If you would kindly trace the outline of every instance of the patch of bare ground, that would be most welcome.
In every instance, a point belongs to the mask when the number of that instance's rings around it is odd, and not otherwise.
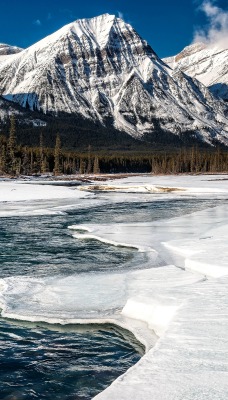
[[[112,185],[114,186],[104,185],[90,185],[88,186],[84,186],[80,187],[80,190],[85,191],[90,191],[94,192],[98,191],[105,192],[121,192],[126,193],[124,192],[143,193],[167,193],[172,192],[183,191],[186,189],[172,187],[168,187],[148,186],[129,186],[121,185],[123,186],[118,186]]]

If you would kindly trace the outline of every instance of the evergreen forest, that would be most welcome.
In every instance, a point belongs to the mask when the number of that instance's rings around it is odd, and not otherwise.
[[[47,142],[41,128],[39,135],[39,144],[33,145],[21,144],[18,139],[17,132],[17,123],[15,116],[11,115],[7,133],[0,135],[0,175],[5,176],[35,175],[46,174],[60,175],[63,174],[88,174],[111,173],[143,173],[166,174],[191,173],[219,173],[228,171],[228,151],[224,148],[216,146],[200,146],[196,143],[179,146],[164,146],[156,147],[150,142],[128,147],[113,147],[109,146],[100,148],[87,144],[84,148],[76,143],[70,148],[61,145],[61,133],[56,132],[56,136],[52,135],[53,142],[50,146],[50,135]]]

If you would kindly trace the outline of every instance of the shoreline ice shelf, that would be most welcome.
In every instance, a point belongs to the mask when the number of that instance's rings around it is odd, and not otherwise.
[[[182,305],[177,311],[167,330],[158,341],[154,348],[147,353],[138,363],[119,378],[107,389],[102,393],[96,396],[95,399],[142,399],[146,400],[151,398],[160,400],[181,399],[226,400],[228,395],[228,382],[227,378],[228,370],[227,358],[228,360],[227,313],[228,301],[227,297],[228,277],[197,283],[190,291],[186,290],[186,298]]]
[[[103,272],[76,274],[63,278],[61,276],[38,278],[27,276],[5,278],[0,281],[0,302],[3,317],[63,324],[97,322],[111,322],[131,330],[146,347],[146,353],[138,363],[115,381],[110,387],[95,397],[97,399],[144,399],[175,400],[215,399],[224,400],[228,398],[228,334],[228,299],[227,295],[228,279],[228,253],[227,249],[228,215],[227,199],[228,195],[227,175],[220,176],[141,176],[128,178],[118,181],[124,194],[114,190],[115,182],[111,182],[112,193],[100,193],[97,199],[95,194],[67,188],[47,188],[46,203],[43,213],[56,210],[58,201],[65,202],[58,205],[58,212],[64,212],[64,207],[72,201],[72,195],[80,208],[80,202],[103,202],[109,195],[109,200],[116,204],[126,201],[126,196],[131,196],[131,201],[138,199],[148,199],[165,202],[170,200],[192,198],[196,199],[207,198],[213,199],[213,206],[199,211],[173,218],[141,222],[122,223],[116,221],[112,223],[72,225],[68,227],[69,234],[79,240],[95,240],[114,245],[134,247],[148,255],[148,267],[140,266],[136,271]],[[14,201],[14,186],[18,191],[15,197],[21,201],[20,191],[25,194],[34,188],[38,200],[42,186],[23,185],[18,182],[4,190],[3,216],[7,216],[7,206],[9,201]],[[176,188],[176,191],[153,193],[144,193],[147,186]],[[10,212],[18,213],[22,204],[18,201],[13,203],[16,208]],[[27,206],[34,212],[38,203],[28,201]],[[162,263],[158,266],[155,261],[162,254]],[[6,182],[0,182],[0,190],[7,187]],[[133,193],[128,192],[132,186],[139,188]],[[23,213],[26,209],[26,204],[23,204]]]

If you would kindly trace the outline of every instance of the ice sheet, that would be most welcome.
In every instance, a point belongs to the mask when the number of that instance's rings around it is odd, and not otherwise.
[[[185,260],[184,265],[186,269],[198,272],[204,274],[208,277],[219,277],[224,275],[228,275],[228,247],[227,243],[228,237],[228,225],[216,229],[215,233],[211,230],[209,230],[206,236],[195,239],[190,239],[171,241],[164,244],[170,251],[183,256]]]
[[[174,266],[157,268],[125,273],[107,273],[77,274],[66,277],[33,278],[27,277],[12,277],[0,280],[0,306],[2,310],[2,316],[8,318],[32,321],[39,321],[63,324],[89,322],[100,322],[111,321],[118,324],[122,324],[134,333],[140,331],[140,340],[149,348],[151,339],[148,334],[155,330],[158,335],[164,331],[170,320],[170,314],[167,315],[166,310],[172,302],[173,313],[183,300],[173,295],[172,289],[175,288],[175,293],[188,286],[202,280],[201,276],[183,272]],[[159,308],[155,322],[150,312],[139,315],[135,305],[139,307]],[[145,323],[143,330],[139,329],[141,325],[136,323],[137,320]]]
[[[182,306],[178,308],[174,317],[164,335],[160,338],[155,347],[146,354],[138,363],[119,378],[108,389],[94,398],[97,400],[110,400],[114,399],[129,400],[152,400],[194,400],[198,399],[207,400],[228,400],[228,337],[227,333],[228,315],[228,277],[208,281],[191,286],[191,291],[185,291],[186,298]]]
[[[59,187],[51,185],[40,185],[25,183],[22,181],[16,181],[12,182],[4,181],[0,181],[0,202],[12,202],[34,200],[54,199],[72,198],[77,199],[85,197],[85,193],[82,192],[74,188],[66,187]]]
[[[12,182],[6,181],[0,181],[0,217],[23,216],[52,215],[64,214],[66,210],[77,208],[85,208],[101,204],[102,200],[93,201],[95,196],[91,193],[82,192],[78,188],[66,186],[54,186],[53,182],[45,182],[45,185],[41,184],[37,184],[32,181],[30,183],[26,183],[23,181],[16,181]]]
[[[70,226],[72,232],[79,230],[89,231],[89,234],[85,233],[77,234],[73,233],[74,236],[80,239],[84,239],[92,238],[103,242],[138,248],[139,251],[145,251],[153,253],[162,255],[167,263],[171,263],[175,262],[178,266],[198,272],[209,277],[217,277],[228,274],[228,251],[227,247],[228,227],[228,208],[226,203],[222,206],[208,209],[180,217],[167,220],[141,223],[126,224],[122,223],[93,225],[87,224],[86,226],[80,225]]]

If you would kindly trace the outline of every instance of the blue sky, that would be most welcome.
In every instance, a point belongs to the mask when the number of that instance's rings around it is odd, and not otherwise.
[[[136,30],[143,38],[147,40],[160,57],[172,55],[180,51],[184,47],[192,42],[194,35],[199,34],[206,38],[209,36],[211,27],[217,21],[213,21],[216,13],[210,12],[210,8],[205,9],[205,4],[211,6],[220,11],[221,14],[228,15],[228,0],[222,0],[106,0],[82,0],[78,1],[74,0],[43,0],[35,1],[3,0],[0,6],[0,42],[19,46],[23,47],[27,47],[60,28],[64,25],[78,18],[87,18],[99,15],[105,13],[120,15],[127,22],[131,23]],[[219,21],[216,29],[220,30],[224,28],[226,33],[226,26],[222,28],[218,26]],[[204,11],[202,9],[203,3]]]

